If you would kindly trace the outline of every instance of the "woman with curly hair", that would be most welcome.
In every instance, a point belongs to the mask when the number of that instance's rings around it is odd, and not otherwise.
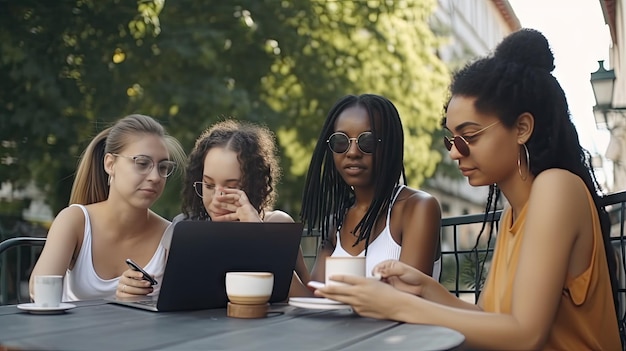
[[[285,212],[271,209],[276,199],[275,186],[281,174],[272,132],[266,128],[258,125],[232,120],[226,120],[215,124],[201,134],[188,158],[188,165],[186,169],[182,193],[183,197],[182,212],[183,219],[223,221],[264,222],[293,222],[292,218]]]
[[[173,218],[172,225],[166,234],[166,248],[171,241],[174,224],[184,220],[231,221],[252,222],[293,222],[292,216],[282,211],[272,209],[276,198],[275,188],[281,173],[277,156],[273,133],[266,127],[250,123],[229,119],[217,123],[205,130],[198,138],[189,156],[185,172],[182,193],[182,213]],[[293,284],[309,281],[309,273],[300,250],[297,259]],[[137,272],[129,270],[125,273],[141,279]],[[144,295],[150,291],[135,291],[137,295]]]

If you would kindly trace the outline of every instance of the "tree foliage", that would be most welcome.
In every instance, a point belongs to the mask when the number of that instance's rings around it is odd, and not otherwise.
[[[343,95],[369,92],[385,95],[398,106],[405,128],[405,162],[411,185],[418,186],[433,172],[442,155],[433,148],[431,136],[437,131],[448,75],[445,67],[435,54],[440,41],[428,28],[428,19],[435,6],[435,0],[378,1],[254,0],[221,1],[215,0],[140,0],[136,2],[113,0],[16,1],[0,0],[0,46],[3,50],[0,65],[0,169],[1,179],[20,187],[33,180],[45,191],[55,213],[66,205],[77,159],[91,137],[111,122],[128,113],[143,113],[157,118],[189,150],[202,130],[217,120],[231,116],[268,125],[276,133],[280,148],[283,173],[278,206],[297,216],[303,180],[313,147],[326,114],[334,102]],[[180,178],[170,179],[164,195],[155,208],[169,218],[179,211]]]

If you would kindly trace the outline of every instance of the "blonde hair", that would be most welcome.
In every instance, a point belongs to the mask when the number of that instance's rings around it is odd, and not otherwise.
[[[142,134],[156,135],[163,138],[171,159],[177,163],[177,171],[181,171],[186,160],[185,152],[177,139],[167,134],[163,126],[151,117],[138,114],[132,114],[119,120],[113,125],[100,132],[90,143],[81,155],[71,193],[69,203],[86,205],[103,201],[108,198],[109,192],[108,175],[104,168],[104,156],[108,153],[119,153],[126,147],[130,137]]]

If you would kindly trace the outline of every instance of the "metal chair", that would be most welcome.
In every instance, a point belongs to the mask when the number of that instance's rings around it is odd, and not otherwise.
[[[616,256],[617,261],[618,289],[618,297],[620,310],[618,312],[620,319],[620,333],[624,346],[626,346],[626,235],[625,231],[626,221],[626,191],[616,193],[605,196],[602,200],[602,204],[609,214],[611,221],[611,240]]]
[[[22,265],[23,261],[22,248],[29,248],[28,265],[26,271],[34,265],[41,249],[46,242],[46,238],[38,237],[13,237],[0,242],[0,255],[1,259],[0,280],[0,304],[12,303],[9,288],[14,286],[15,298],[17,303],[24,302],[21,293],[20,286],[24,278],[28,279],[25,273]],[[16,255],[15,260],[9,260],[9,252],[4,252],[14,248],[16,249]],[[9,262],[14,262],[15,274],[9,271]]]
[[[43,247],[46,241],[46,238],[36,237],[13,237],[15,238],[10,238],[1,242],[0,243],[0,256],[7,250],[14,247],[23,246],[38,246]]]

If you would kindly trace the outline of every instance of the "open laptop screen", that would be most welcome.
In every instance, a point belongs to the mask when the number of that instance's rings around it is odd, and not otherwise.
[[[274,276],[274,287],[270,302],[278,302],[287,300],[290,285],[298,253],[303,227],[302,223],[261,223],[194,221],[180,221],[174,227],[171,245],[156,308],[159,311],[169,311],[192,310],[225,307],[228,301],[225,289],[225,272],[234,271],[272,272]]]

